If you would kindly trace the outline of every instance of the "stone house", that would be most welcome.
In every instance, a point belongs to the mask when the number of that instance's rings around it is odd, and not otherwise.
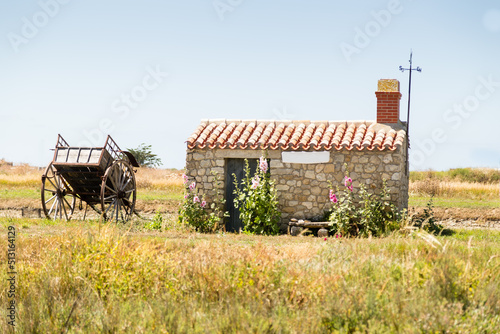
[[[218,173],[221,181],[219,191],[226,197],[226,209],[231,213],[225,228],[230,231],[237,231],[241,225],[238,213],[233,204],[233,172],[240,179],[243,175],[244,159],[249,159],[252,170],[258,165],[256,161],[265,151],[269,160],[271,178],[276,182],[279,200],[279,208],[282,213],[282,230],[292,217],[306,219],[322,216],[332,205],[329,201],[329,180],[335,185],[342,186],[346,165],[350,173],[355,189],[361,182],[374,191],[380,190],[384,178],[390,190],[391,201],[400,209],[408,207],[408,170],[406,124],[399,120],[401,94],[399,90],[399,80],[384,79],[378,81],[376,121],[292,121],[270,120],[231,120],[227,119],[203,120],[187,141],[186,175],[197,182],[202,191],[208,199],[213,198],[216,190],[212,172]]]

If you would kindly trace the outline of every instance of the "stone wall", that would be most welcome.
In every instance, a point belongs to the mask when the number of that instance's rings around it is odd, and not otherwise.
[[[408,181],[405,168],[405,158],[398,150],[393,152],[355,151],[331,152],[329,163],[321,164],[301,164],[283,163],[278,160],[271,160],[271,175],[276,181],[282,213],[283,223],[287,222],[291,218],[320,219],[325,211],[331,209],[332,205],[329,201],[330,180],[334,187],[339,186],[340,190],[344,189],[344,178],[347,168],[352,179],[355,192],[361,183],[366,185],[369,191],[379,193],[382,188],[384,178],[390,191],[391,201],[401,209],[408,206]]]
[[[329,163],[306,164],[282,163],[280,150],[266,152],[270,162],[271,178],[275,180],[277,187],[283,227],[292,217],[309,219],[320,218],[326,210],[330,209],[332,205],[329,201],[329,182],[342,189],[346,166],[352,179],[355,192],[361,183],[366,185],[369,191],[380,192],[384,178],[390,191],[391,201],[401,209],[408,207],[408,176],[406,172],[406,157],[404,148],[399,147],[396,151],[360,151],[356,150],[348,151],[331,151]],[[200,149],[187,151],[186,170],[186,175],[197,182],[202,192],[209,202],[214,196],[216,191],[215,179],[210,173],[217,173],[220,178],[219,190],[224,196],[225,172],[225,158],[259,158],[263,152],[254,150],[246,150]]]

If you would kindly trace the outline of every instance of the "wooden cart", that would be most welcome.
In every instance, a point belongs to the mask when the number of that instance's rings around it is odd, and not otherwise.
[[[111,137],[107,137],[104,147],[72,147],[58,134],[53,160],[47,167],[42,176],[41,196],[42,206],[45,216],[49,219],[71,219],[74,212],[77,199],[86,203],[84,219],[89,206],[109,221],[127,221],[134,212],[136,197],[136,184],[134,167],[140,167],[132,154],[121,150]]]

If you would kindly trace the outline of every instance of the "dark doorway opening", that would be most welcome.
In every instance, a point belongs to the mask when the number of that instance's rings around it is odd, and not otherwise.
[[[239,208],[235,208],[234,203],[235,194],[234,193],[235,189],[233,173],[236,177],[239,189],[242,189],[241,181],[243,180],[244,176],[245,159],[231,158],[226,160],[225,191],[226,207],[226,211],[228,211],[229,215],[226,222],[226,231],[231,232],[238,232],[243,229],[243,225],[239,215],[240,215]],[[251,175],[254,175],[259,163],[259,159],[248,159]]]

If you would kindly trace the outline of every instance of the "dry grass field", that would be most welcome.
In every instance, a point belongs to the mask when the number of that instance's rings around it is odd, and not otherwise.
[[[40,185],[41,174],[43,173],[43,169],[38,168],[27,165],[12,166],[12,165],[0,159],[0,184],[4,187],[31,187],[29,188],[39,187]]]
[[[444,181],[434,180],[424,180],[412,181],[410,184],[409,190],[412,195],[419,196],[427,196],[432,195],[437,197],[452,198],[467,198],[473,200],[497,200],[500,196],[500,187],[498,183],[494,184],[488,183],[480,183],[476,182],[472,183],[460,181]]]
[[[172,221],[166,231],[148,232],[139,226],[102,225],[97,222],[53,222],[42,220],[0,218],[2,229],[12,226],[16,227],[17,332],[24,333],[357,333],[498,333],[500,329],[500,232],[480,230],[458,231],[453,235],[434,237],[425,233],[396,233],[385,238],[349,239],[280,236],[272,237],[231,234],[198,235]],[[9,329],[4,316],[0,320],[0,331],[7,333]],[[7,305],[6,289],[0,291],[0,305]],[[1,270],[0,279],[3,283],[9,277],[6,270]],[[0,261],[6,263],[6,252],[1,252]]]

